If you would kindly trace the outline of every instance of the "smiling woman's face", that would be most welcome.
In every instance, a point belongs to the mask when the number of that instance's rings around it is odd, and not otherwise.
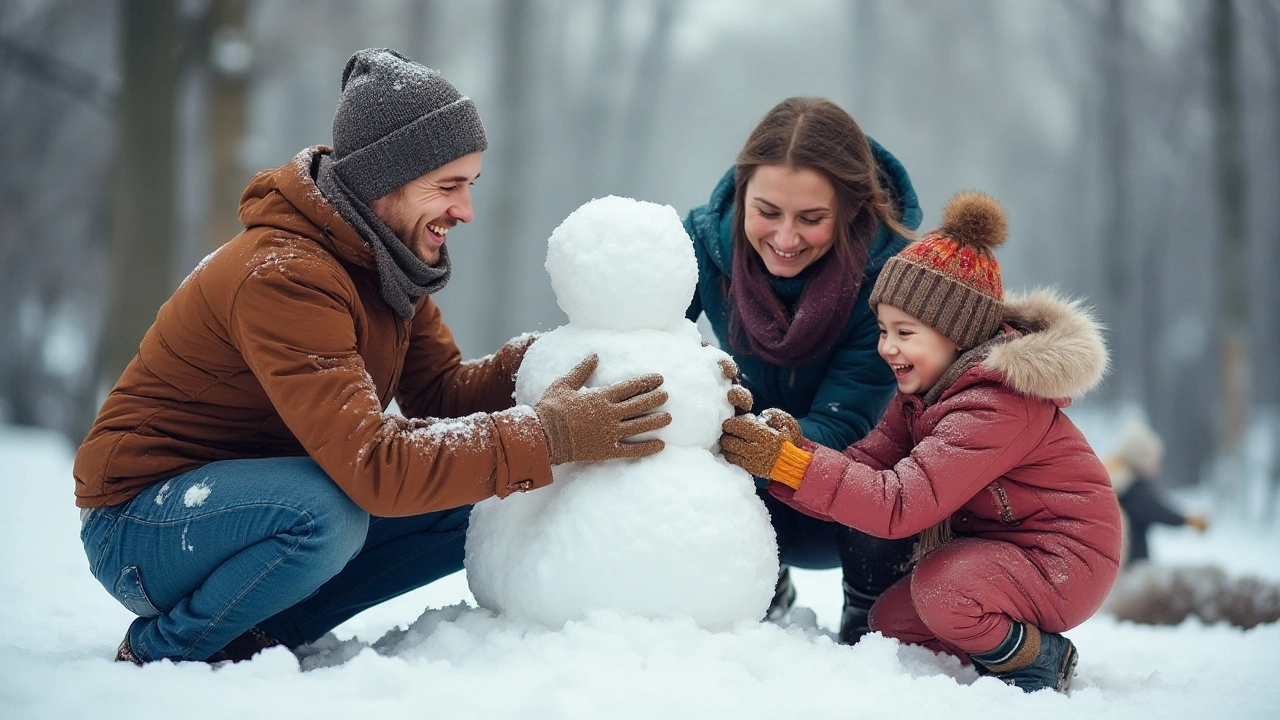
[[[835,190],[827,178],[815,170],[777,165],[764,165],[756,168],[745,190],[744,234],[747,240],[761,257],[768,271],[777,277],[794,277],[832,249],[835,238],[836,204]]]

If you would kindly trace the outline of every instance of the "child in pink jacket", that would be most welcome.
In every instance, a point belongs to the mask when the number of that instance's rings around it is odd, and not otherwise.
[[[993,248],[1004,241],[1007,220],[1000,206],[986,194],[962,193],[947,203],[941,226],[887,262],[869,298],[881,324],[880,353],[896,374],[899,390],[877,428],[842,453],[804,440],[794,419],[778,410],[726,420],[721,445],[726,458],[754,474],[770,478],[773,494],[801,511],[884,538],[919,536],[914,570],[882,595],[870,611],[869,626],[886,635],[972,660],[978,668],[1028,692],[1047,687],[1066,691],[1077,661],[1076,648],[1061,633],[1086,621],[1101,605],[1117,576],[1121,544],[1121,515],[1104,466],[1061,408],[1099,382],[1108,362],[1098,326],[1082,307],[1043,290],[1023,297],[1004,296]]]

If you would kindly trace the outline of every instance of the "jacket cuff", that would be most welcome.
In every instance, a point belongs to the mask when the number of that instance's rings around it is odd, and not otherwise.
[[[501,451],[505,457],[500,459],[500,468],[494,490],[496,496],[503,498],[514,492],[525,492],[551,484],[553,478],[547,441],[538,418],[528,406],[518,406],[490,415],[497,429]]]
[[[840,453],[825,447],[819,447],[813,454],[810,464],[806,471],[807,480],[792,497],[792,507],[801,507],[809,514],[820,517],[828,517],[837,490],[838,480],[850,461]]]
[[[788,441],[784,441],[781,446],[779,454],[769,474],[770,479],[793,489],[798,489],[804,477],[805,472],[813,458],[813,454],[797,447]]]

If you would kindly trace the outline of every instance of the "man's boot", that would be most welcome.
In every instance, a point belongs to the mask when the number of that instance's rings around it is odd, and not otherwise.
[[[118,647],[114,662],[128,662],[140,666],[145,663],[133,653],[128,631],[126,631],[124,638]]]
[[[254,626],[232,640],[228,644],[204,661],[211,664],[229,661],[238,662],[249,659],[267,648],[278,646],[283,643]],[[128,662],[142,667],[146,662],[134,655],[127,630],[126,635],[118,647],[115,662]]]
[[[228,661],[235,663],[247,660],[266,649],[282,645],[282,642],[261,630],[257,626],[253,626],[235,638],[205,661],[210,664]]]
[[[1079,656],[1072,642],[1060,634],[1043,632],[1033,625],[1015,622],[1003,642],[990,652],[970,655],[970,659],[983,671],[1027,692],[1048,688],[1064,693],[1069,688]]]
[[[783,625],[794,606],[797,594],[794,586],[791,581],[788,565],[780,565],[774,594],[765,617],[765,621]]]

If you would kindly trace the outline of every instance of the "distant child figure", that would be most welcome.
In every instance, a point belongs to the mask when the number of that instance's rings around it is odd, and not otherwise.
[[[894,371],[899,390],[876,429],[842,453],[804,439],[792,417],[776,411],[726,420],[721,443],[726,458],[755,475],[769,477],[771,492],[794,508],[887,539],[920,534],[914,570],[884,593],[870,611],[870,627],[886,635],[973,661],[981,671],[1029,692],[1046,687],[1066,691],[1078,658],[1074,644],[1059,634],[1085,621],[1101,606],[1118,574],[1121,544],[1121,515],[1103,463],[1061,409],[1100,381],[1108,361],[1098,326],[1084,309],[1047,291],[1006,298],[992,249],[1004,241],[1007,221],[999,204],[982,193],[960,193],[946,205],[940,227],[887,261],[869,298],[880,322],[879,353]]]
[[[1208,518],[1199,514],[1183,514],[1174,509],[1162,495],[1155,483],[1155,478],[1159,475],[1164,451],[1163,443],[1153,429],[1141,421],[1132,420],[1122,428],[1115,451],[1106,458],[1105,465],[1123,512],[1126,551],[1122,557],[1124,564],[1131,565],[1149,560],[1147,533],[1151,525],[1190,526],[1203,533],[1208,527]]]

